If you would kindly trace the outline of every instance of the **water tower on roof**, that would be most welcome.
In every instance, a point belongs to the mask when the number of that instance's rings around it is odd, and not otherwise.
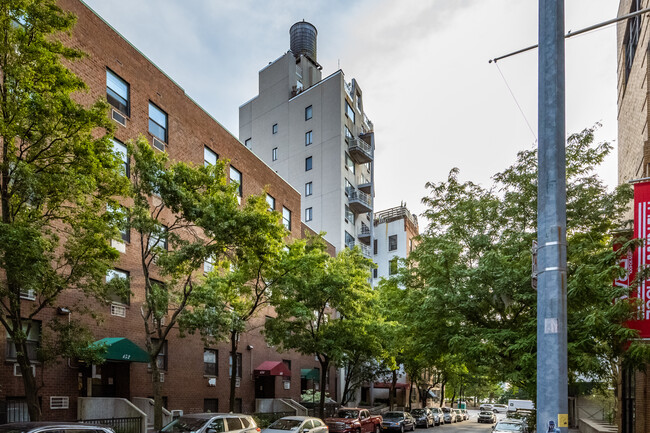
[[[300,55],[304,55],[309,58],[315,63],[317,62],[317,30],[315,26],[310,23],[303,20],[303,21],[295,23],[290,29],[290,48],[295,57],[299,57]]]

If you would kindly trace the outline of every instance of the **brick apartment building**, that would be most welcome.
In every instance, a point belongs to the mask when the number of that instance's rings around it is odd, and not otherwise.
[[[79,0],[60,0],[58,5],[77,14],[78,21],[67,43],[86,52],[87,57],[69,66],[87,84],[90,91],[83,97],[87,103],[106,96],[114,107],[110,115],[116,122],[115,139],[123,143],[143,134],[153,145],[168,152],[170,159],[202,164],[218,158],[230,159],[230,178],[240,181],[242,197],[259,193],[266,187],[275,207],[290,225],[291,238],[300,238],[308,230],[301,222],[301,195],[192,100],[179,86],[89,8]],[[100,397],[135,399],[152,397],[151,377],[146,363],[108,361],[101,366],[85,367],[72,360],[61,359],[59,363],[35,366],[37,382],[42,385],[39,392],[44,420],[78,420],[78,397]],[[164,400],[166,409],[188,412],[228,411],[229,377],[232,367],[227,343],[207,348],[199,337],[171,335],[160,361],[164,367]],[[252,326],[257,329],[242,335],[236,362],[238,410],[249,413],[261,409],[255,398],[286,398],[298,401],[302,389],[319,389],[317,374],[318,363],[313,356],[303,356],[296,353],[279,353],[267,345],[260,333],[266,310]],[[93,307],[102,317],[101,325],[88,320],[96,339],[124,337],[143,348],[145,340],[140,308],[144,298],[143,277],[139,263],[139,251],[132,233],[130,241],[114,244],[123,251],[116,268],[128,272],[132,294],[129,304],[97,305]],[[0,351],[0,408],[5,407],[5,421],[25,420],[27,416],[21,377],[12,357],[12,346],[5,333],[0,333],[0,344],[7,349]],[[60,297],[54,306],[42,312],[38,318],[43,324],[65,310],[60,310],[82,300],[72,291]],[[273,376],[273,368],[287,371],[266,361],[283,363],[292,375]],[[324,386],[335,397],[336,378],[332,368],[329,383]],[[254,372],[261,365],[271,377],[261,377]],[[158,139],[151,132],[150,121],[157,123]],[[36,345],[40,337],[38,329],[32,337]],[[23,302],[31,302],[27,293]]]
[[[650,144],[648,130],[650,94],[648,90],[648,80],[650,76],[650,69],[648,65],[650,45],[650,16],[643,14],[617,23],[618,126],[618,180],[620,184],[633,180],[650,177]],[[646,394],[650,387],[650,372],[631,371],[623,369],[618,390],[618,419],[619,431],[623,433],[646,432],[650,431],[650,397]],[[650,0],[620,0],[618,14],[621,16],[650,7]],[[629,217],[633,216],[631,205]]]

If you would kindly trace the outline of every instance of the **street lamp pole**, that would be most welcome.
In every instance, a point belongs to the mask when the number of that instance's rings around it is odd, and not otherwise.
[[[537,432],[548,432],[552,421],[564,433],[568,432],[567,325],[566,218],[565,119],[565,93],[564,0],[539,0],[539,13],[538,130],[539,136],[538,157],[538,276],[537,321]]]

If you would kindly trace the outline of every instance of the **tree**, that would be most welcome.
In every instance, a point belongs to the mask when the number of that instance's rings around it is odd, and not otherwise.
[[[224,252],[222,261],[216,264],[214,271],[209,272],[200,295],[195,298],[191,309],[185,313],[181,325],[185,331],[193,332],[198,330],[204,339],[211,341],[220,341],[226,336],[230,343],[230,354],[233,366],[230,381],[229,412],[235,411],[237,368],[236,359],[240,336],[250,330],[250,323],[269,303],[270,294],[273,289],[291,269],[285,267],[284,238],[289,234],[281,222],[279,213],[269,211],[265,193],[248,197],[242,211],[249,219],[248,226],[250,230],[237,244],[230,245]]]
[[[141,253],[141,267],[144,277],[144,300],[141,310],[152,375],[154,402],[154,426],[158,431],[162,426],[162,389],[158,356],[164,348],[166,340],[189,305],[193,305],[194,299],[203,297],[203,292],[211,288],[204,283],[203,268],[206,263],[216,263],[223,260],[227,251],[236,251],[238,246],[258,236],[259,222],[252,215],[248,207],[241,210],[236,198],[237,183],[226,183],[225,170],[227,162],[219,160],[215,165],[197,166],[183,162],[170,162],[166,153],[156,152],[142,136],[135,144],[128,144],[128,150],[134,161],[130,195],[133,205],[125,211],[129,227],[136,231]]]
[[[117,234],[116,221],[106,210],[108,204],[115,203],[112,198],[124,192],[126,179],[120,175],[118,159],[113,153],[110,139],[111,125],[108,119],[106,102],[98,101],[88,108],[76,102],[74,95],[86,90],[85,84],[62,64],[82,58],[83,52],[66,46],[57,38],[61,33],[69,31],[75,23],[74,15],[62,11],[53,0],[6,0],[0,2],[0,133],[1,150],[0,157],[0,322],[11,340],[22,377],[30,419],[39,420],[41,415],[38,399],[38,387],[31,367],[38,357],[45,362],[45,356],[94,356],[85,351],[91,334],[81,331],[77,324],[53,326],[50,343],[57,348],[57,352],[40,350],[29,337],[40,332],[39,313],[53,306],[62,292],[73,289],[102,298],[106,290],[104,278],[110,265],[120,255],[107,242]],[[21,301],[23,294],[34,298],[33,302]]]
[[[269,342],[283,350],[293,349],[305,355],[315,354],[320,364],[321,376],[320,415],[324,415],[325,387],[330,367],[340,362],[344,357],[347,342],[357,334],[364,331],[366,323],[372,322],[374,294],[369,284],[370,270],[373,265],[371,260],[363,257],[359,249],[344,249],[335,257],[330,257],[325,250],[325,243],[321,239],[295,240],[289,247],[289,259],[293,261],[292,272],[273,290],[272,303],[276,310],[277,317],[267,321],[265,327],[266,336]]]
[[[401,283],[418,291],[428,300],[420,310],[418,318],[430,332],[443,335],[450,354],[460,357],[472,373],[481,365],[487,368],[492,379],[513,384],[534,396],[536,371],[536,294],[531,285],[531,243],[536,238],[537,150],[519,152],[515,164],[494,177],[494,187],[487,189],[473,183],[458,181],[458,170],[452,170],[446,182],[427,184],[431,194],[423,200],[428,207],[426,215],[431,223],[399,277]],[[622,220],[631,197],[630,186],[622,185],[610,192],[593,171],[611,150],[609,143],[594,143],[592,128],[570,136],[566,147],[567,163],[567,199],[569,367],[572,380],[578,374],[609,380],[616,375],[611,369],[625,353],[625,344],[637,333],[623,325],[631,317],[632,305],[627,301],[611,302],[621,298],[625,291],[612,286],[613,278],[621,272],[617,261],[634,243],[629,241],[617,252],[612,251],[613,233],[628,223]],[[648,347],[633,341],[627,354],[637,354],[636,365],[648,359]]]

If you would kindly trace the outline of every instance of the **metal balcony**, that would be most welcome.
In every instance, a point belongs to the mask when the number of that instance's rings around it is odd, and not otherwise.
[[[363,255],[367,258],[371,258],[371,249],[369,245],[360,244],[361,250]]]
[[[354,213],[358,214],[370,212],[372,209],[372,199],[370,195],[356,189],[347,187],[346,192],[348,196],[349,207]]]
[[[357,183],[357,188],[363,192],[371,195],[372,183],[369,178],[363,175],[359,174],[356,179]]]
[[[368,227],[364,224],[362,224],[362,226],[357,235],[357,239],[361,242],[367,245],[371,244],[370,243],[371,235],[370,228]]]
[[[348,152],[351,158],[358,164],[364,164],[372,161],[373,157],[372,146],[368,143],[362,139],[358,137],[349,139],[348,144]]]

